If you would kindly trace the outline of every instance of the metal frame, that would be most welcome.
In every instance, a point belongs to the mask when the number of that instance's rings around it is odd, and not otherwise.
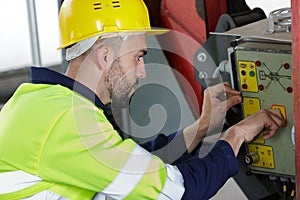
[[[295,92],[294,93],[294,115],[295,137],[295,154],[296,176],[296,199],[300,199],[300,137],[299,133],[300,127],[300,94],[299,96],[300,84],[299,80],[300,74],[300,66],[299,68],[300,62],[300,51],[299,44],[300,40],[299,36],[300,30],[300,26],[299,22],[300,18],[300,1],[296,0],[291,0],[292,14],[292,47],[293,77],[293,88]]]
[[[29,23],[30,39],[31,45],[32,61],[34,66],[41,66],[41,59],[40,52],[39,39],[37,22],[36,9],[35,4],[35,0],[27,0],[28,21]]]

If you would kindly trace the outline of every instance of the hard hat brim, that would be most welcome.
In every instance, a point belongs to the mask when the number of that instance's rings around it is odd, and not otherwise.
[[[81,55],[93,46],[98,39],[99,38],[104,38],[119,37],[117,36],[121,37],[139,34],[154,35],[160,35],[168,32],[170,30],[166,29],[159,28],[159,29],[144,30],[134,31],[121,32],[107,33],[93,36],[76,43],[70,47],[66,49],[66,60],[69,61]],[[57,49],[60,49],[65,47],[61,47]]]
[[[169,29],[159,28],[150,28],[152,29],[147,29],[133,30],[135,31],[129,30],[119,31],[115,33],[119,33],[136,32],[143,32],[147,35],[152,35],[150,36],[156,35],[160,35],[166,33],[170,31]],[[108,31],[107,30],[105,34],[97,33],[91,35],[87,37],[82,38],[81,40],[85,40],[89,38],[96,37],[94,36],[101,37],[102,35],[106,35]],[[60,50],[67,47],[72,45],[76,43],[77,42],[69,42],[71,43],[67,44],[61,46],[56,49],[59,50]]]

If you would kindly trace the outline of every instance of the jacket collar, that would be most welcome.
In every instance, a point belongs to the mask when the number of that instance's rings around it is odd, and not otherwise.
[[[35,84],[54,84],[52,85],[58,84],[68,88],[71,90],[75,91],[85,97],[92,101],[98,107],[99,107],[105,111],[109,111],[110,110],[109,106],[105,106],[94,92],[87,87],[71,78],[64,75],[55,71],[51,70],[47,68],[39,67],[31,67],[30,70],[30,74],[31,82]]]

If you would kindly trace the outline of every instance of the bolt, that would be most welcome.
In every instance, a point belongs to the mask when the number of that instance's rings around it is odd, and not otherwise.
[[[208,77],[208,76],[207,72],[204,71],[200,71],[198,76],[199,76],[200,79],[207,79]]]
[[[205,62],[207,57],[205,53],[201,52],[203,53],[199,53],[197,56],[198,61],[201,62]]]

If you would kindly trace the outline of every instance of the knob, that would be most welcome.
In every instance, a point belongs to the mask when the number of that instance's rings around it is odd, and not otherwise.
[[[250,153],[246,155],[245,156],[245,160],[246,164],[251,165],[249,164],[257,163],[259,160],[259,156],[257,152],[254,152]]]

